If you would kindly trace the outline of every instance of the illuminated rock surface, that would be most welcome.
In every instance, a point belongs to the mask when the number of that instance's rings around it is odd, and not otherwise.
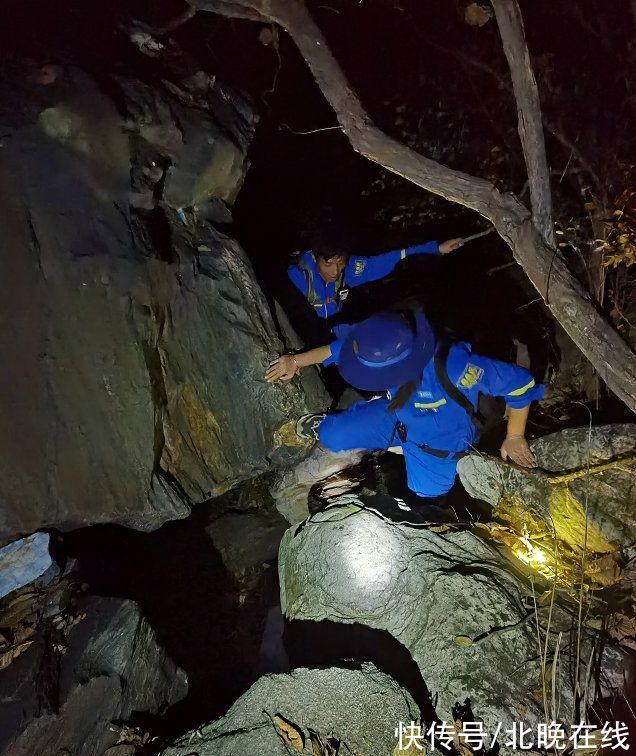
[[[563,557],[580,561],[585,543],[590,577],[601,585],[613,583],[612,574],[607,569],[608,555],[636,540],[636,517],[633,504],[636,498],[636,426],[625,424],[583,428],[570,429],[541,438],[531,444],[537,458],[538,470],[519,470],[495,458],[472,455],[460,461],[458,469],[463,485],[472,496],[485,500],[493,505],[495,519],[508,525],[519,534],[526,528],[534,543],[545,555],[551,555],[554,548],[554,531]],[[588,514],[587,525],[585,515],[586,506]]]
[[[411,696],[392,679],[370,664],[365,664],[356,669],[333,668],[321,669],[299,668],[288,674],[266,676],[260,679],[235,703],[224,717],[185,736],[163,752],[163,756],[235,756],[239,754],[265,756],[287,756],[291,753],[359,753],[368,756],[388,756],[397,745],[395,729],[400,721],[407,723],[417,719],[418,713]],[[331,737],[340,750],[313,750],[320,742],[324,748]]]
[[[271,493],[276,502],[276,507],[286,520],[293,524],[303,521],[309,514],[309,507],[308,503],[310,491],[315,484],[324,482],[333,475],[333,488],[337,487],[341,483],[337,474],[358,463],[362,459],[363,452],[356,450],[338,453],[331,452],[317,444],[311,450],[307,457],[292,469],[284,473],[272,488]],[[346,474],[342,474],[342,486],[346,490]]]
[[[309,522],[288,530],[281,544],[279,566],[283,612],[291,619],[356,623],[387,631],[411,653],[431,694],[439,718],[452,722],[452,708],[469,698],[474,716],[483,720],[492,733],[500,721],[509,727],[520,718],[534,726],[544,718],[537,647],[534,603],[530,581],[513,573],[511,565],[494,548],[469,531],[440,533],[390,522],[351,503],[313,515]],[[551,619],[551,644],[559,631],[565,631],[560,648],[563,655],[573,650],[566,634],[572,625],[571,614],[554,606]],[[567,719],[572,703],[565,661],[556,681],[561,693],[561,715]],[[543,604],[538,607],[539,622],[544,632],[550,607]]]
[[[49,536],[45,533],[35,533],[28,537],[11,543],[0,549],[0,598],[29,583],[43,574],[51,566],[52,562],[49,553]]]

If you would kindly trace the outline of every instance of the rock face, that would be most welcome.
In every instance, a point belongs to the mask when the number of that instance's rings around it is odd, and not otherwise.
[[[309,495],[313,486],[326,481],[334,475],[333,487],[338,487],[338,474],[362,460],[363,452],[356,450],[335,454],[317,444],[310,452],[305,459],[292,469],[283,473],[270,490],[279,512],[292,524],[300,523],[309,516]]]
[[[393,680],[372,665],[361,665],[359,669],[332,668],[322,669],[299,668],[288,674],[266,676],[257,681],[231,708],[226,716],[185,736],[163,752],[164,756],[184,756],[196,753],[200,756],[236,756],[240,754],[257,754],[265,756],[287,756],[291,753],[358,753],[367,756],[385,756],[392,753],[397,744],[395,729],[400,721],[408,723],[418,718],[418,711],[410,695]]]
[[[388,632],[410,651],[436,704],[437,715],[444,721],[454,722],[453,707],[469,698],[473,713],[493,733],[500,721],[507,727],[521,719],[533,726],[544,719],[532,586],[512,572],[510,564],[494,549],[470,531],[441,533],[391,522],[349,503],[313,515],[311,521],[286,531],[279,554],[282,609],[288,618],[299,620],[359,623]],[[570,651],[566,635],[571,625],[570,616],[554,606],[550,622],[550,636],[564,630],[560,649],[566,659]],[[556,678],[561,697],[561,715],[567,722],[571,713],[572,697],[566,661]],[[541,605],[536,609],[544,639],[549,607]]]
[[[0,549],[0,599],[15,590],[29,583],[39,577],[51,567],[52,561],[49,552],[49,536],[45,533],[35,533],[28,537],[11,543]]]
[[[575,554],[581,551],[585,541],[589,555],[614,552],[620,545],[628,545],[636,539],[636,518],[633,505],[636,495],[635,469],[636,465],[636,425],[624,424],[565,430],[539,439],[532,444],[539,470],[527,471],[516,469],[494,458],[470,455],[459,462],[458,471],[464,487],[472,495],[493,504],[496,518],[509,523],[520,533],[524,523],[531,531],[546,530],[551,534],[553,526],[560,543]],[[587,528],[585,516],[586,505],[588,513]]]
[[[185,674],[166,656],[153,631],[143,618],[134,602],[111,598],[89,598],[80,607],[76,625],[71,622],[59,646],[65,650],[53,661],[43,637],[37,640],[2,673],[0,680],[3,706],[0,747],[3,753],[21,755],[60,753],[98,755],[118,742],[120,729],[115,723],[128,720],[134,712],[160,713],[185,696],[187,689]]]
[[[246,570],[259,567],[276,559],[281,538],[288,526],[287,521],[276,511],[249,511],[245,512],[230,512],[223,515],[205,528],[220,554],[227,569],[237,578]]]
[[[7,288],[0,307],[0,345],[4,358],[0,386],[3,401],[0,410],[0,544],[46,526],[70,528],[102,521],[151,530],[168,519],[186,516],[190,505],[226,490],[239,481],[274,465],[293,462],[304,450],[295,437],[290,419],[325,403],[316,378],[307,395],[301,382],[271,386],[262,381],[267,362],[283,348],[249,262],[236,242],[216,230],[209,219],[230,217],[227,205],[239,188],[254,120],[248,105],[233,92],[212,90],[200,108],[186,115],[177,96],[128,80],[118,81],[118,105],[85,74],[69,66],[45,84],[16,62],[3,81],[1,96],[0,205],[4,244],[0,274]]]

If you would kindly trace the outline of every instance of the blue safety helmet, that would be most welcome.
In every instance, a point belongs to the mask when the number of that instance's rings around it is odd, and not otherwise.
[[[433,331],[422,312],[410,313],[384,312],[373,316],[352,327],[343,341],[338,360],[338,368],[343,378],[353,386],[363,390],[378,391],[396,387],[411,380],[418,380],[424,367],[434,355],[435,341]]]

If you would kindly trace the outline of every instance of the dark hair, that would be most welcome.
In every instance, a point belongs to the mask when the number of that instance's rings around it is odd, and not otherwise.
[[[349,257],[349,253],[341,250],[335,249],[315,249],[311,251],[313,251],[316,258],[319,258],[328,261],[333,258],[337,256],[341,256],[347,258]]]
[[[312,251],[316,257],[328,260],[336,256],[341,256],[348,258],[351,253],[350,247],[347,239],[345,233],[334,229],[326,228],[314,234],[311,247]]]

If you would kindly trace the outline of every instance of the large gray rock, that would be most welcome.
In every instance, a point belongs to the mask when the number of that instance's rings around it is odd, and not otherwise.
[[[134,712],[160,713],[186,695],[187,685],[185,673],[175,665],[160,645],[153,630],[143,618],[135,602],[111,598],[89,598],[80,605],[79,623],[72,625],[62,641],[58,635],[58,646],[65,649],[63,655],[39,640],[0,675],[0,691],[4,706],[8,705],[1,744],[4,753],[20,756],[63,753],[99,756],[108,748],[116,744],[120,733],[117,723],[128,720]]]
[[[165,124],[170,102],[141,108],[136,97],[125,121],[113,103],[87,76],[69,67],[50,86],[39,85],[19,70],[3,79],[0,101],[0,201],[4,250],[0,262],[0,277],[7,283],[0,307],[0,344],[4,366],[0,376],[0,544],[47,526],[70,528],[98,522],[117,522],[140,529],[154,529],[166,520],[186,516],[191,504],[220,493],[257,472],[295,461],[306,451],[295,436],[291,419],[324,403],[324,394],[309,374],[288,384],[267,385],[262,378],[268,362],[284,349],[246,256],[234,240],[220,235],[205,218],[207,197],[231,198],[237,190],[237,165],[218,155],[215,131],[199,176],[193,175],[214,111],[206,111],[197,136],[191,116],[184,140],[174,121]],[[241,107],[239,115],[224,113],[223,136],[243,155],[252,129]],[[172,163],[170,203],[161,200],[163,166]],[[130,204],[145,192],[154,210],[134,211]],[[170,206],[190,201],[200,203],[184,211]]]
[[[474,455],[463,458],[458,465],[458,473],[465,488],[473,496],[493,504],[496,518],[512,525],[519,533],[525,524],[532,533],[555,530],[559,541],[577,554],[581,552],[585,542],[588,555],[612,553],[621,545],[627,545],[636,540],[636,514],[633,503],[636,499],[636,425],[625,424],[571,429],[548,435],[531,443],[538,465],[538,470],[521,470],[506,464],[496,458]],[[613,462],[608,468],[594,468],[608,462]]]
[[[309,523],[288,530],[281,543],[279,562],[282,609],[288,618],[299,620],[359,623],[388,632],[410,651],[435,702],[438,716],[445,721],[453,722],[453,706],[470,698],[474,716],[482,720],[492,733],[501,721],[507,728],[520,718],[534,726],[545,718],[541,696],[534,603],[531,584],[513,573],[510,564],[494,549],[470,531],[440,533],[390,522],[351,503],[313,515]],[[550,623],[550,659],[558,631],[565,632],[561,642],[562,666],[556,678],[561,698],[561,716],[568,721],[573,703],[566,660],[571,649],[567,634],[571,625],[569,614],[554,606]],[[537,611],[544,636],[549,607],[541,604]]]
[[[10,543],[0,549],[0,598],[38,578],[51,567],[52,561],[49,552],[49,535],[45,533],[35,533],[26,538]]]
[[[299,668],[288,674],[267,676],[260,679],[235,703],[224,717],[185,736],[163,752],[163,756],[237,756],[241,754],[259,756],[287,756],[291,753],[356,753],[368,756],[389,756],[397,745],[395,729],[400,721],[407,723],[417,719],[419,714],[411,696],[392,679],[370,664],[364,664],[358,669],[335,668],[319,669]],[[326,745],[330,738],[335,740],[340,750],[318,750],[318,743]]]
[[[245,571],[260,567],[265,563],[270,562],[276,559],[281,538],[288,526],[287,522],[277,511],[251,510],[244,512],[228,512],[206,526],[206,530],[220,554],[226,568],[236,577],[240,577]]]
[[[334,453],[317,444],[302,461],[293,468],[281,474],[270,489],[271,494],[278,510],[290,524],[302,523],[309,515],[309,497],[311,489],[318,483],[323,483],[333,491],[339,487],[346,491],[350,486],[346,479],[346,474],[338,475],[359,462],[364,454],[361,450],[355,450],[338,453]]]

